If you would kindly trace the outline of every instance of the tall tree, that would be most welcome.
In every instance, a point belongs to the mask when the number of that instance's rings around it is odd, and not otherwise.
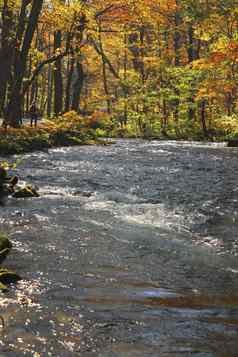
[[[29,15],[28,17],[27,8],[31,1],[27,0],[22,0],[19,20],[18,22],[17,35],[16,37],[18,42],[17,44],[18,46],[15,52],[12,86],[11,88],[5,119],[5,124],[8,124],[14,127],[19,127],[22,115],[23,95],[22,91],[23,87],[23,81],[26,70],[27,64],[27,60],[28,56],[31,46],[34,35],[37,27],[38,21],[42,8],[43,4],[43,0],[35,0],[31,2],[31,7]]]

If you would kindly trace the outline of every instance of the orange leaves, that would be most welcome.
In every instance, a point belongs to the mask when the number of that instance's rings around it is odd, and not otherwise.
[[[219,52],[213,52],[211,55],[210,60],[212,63],[216,65],[222,63],[227,57],[225,53]]]
[[[227,46],[227,48],[220,52],[216,51],[212,53],[211,52],[210,60],[214,65],[218,65],[226,62],[227,63],[238,63],[238,44],[233,41],[230,41]]]
[[[158,1],[158,3],[159,5],[161,10],[164,11],[171,13],[176,11],[179,8],[178,3],[176,0],[162,0]]]
[[[235,63],[238,63],[238,42],[236,41],[230,41],[229,46],[228,44],[227,55],[231,60],[232,61]]]
[[[228,80],[219,78],[215,78],[212,80],[205,80],[201,83],[196,96],[196,101],[199,101],[203,99],[210,99],[218,101],[224,101],[227,99],[227,95],[234,93],[236,83],[231,80]]]

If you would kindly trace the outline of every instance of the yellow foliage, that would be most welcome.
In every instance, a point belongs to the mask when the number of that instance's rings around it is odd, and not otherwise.
[[[85,119],[78,114],[78,113],[74,111],[70,111],[65,113],[61,116],[62,117],[57,118],[56,124],[58,128],[63,127],[61,128],[66,128],[70,129],[77,128],[77,129],[83,126]]]
[[[238,133],[238,116],[234,115],[230,116],[226,116],[214,120],[214,127],[217,129],[223,130],[226,134],[234,133]]]

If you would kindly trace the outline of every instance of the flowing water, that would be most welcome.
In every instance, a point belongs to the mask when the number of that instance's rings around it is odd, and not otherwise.
[[[0,331],[0,356],[100,356],[104,357],[171,356],[211,356],[234,357],[238,355],[238,197],[238,153],[236,149],[229,149],[220,144],[133,141],[119,140],[115,145],[63,148],[27,155],[15,172],[24,180],[38,186],[42,195],[39,199],[21,200],[11,199],[0,212],[1,229],[8,232],[15,247],[4,265],[15,270],[22,276],[23,280],[0,297],[0,313],[5,321],[5,328]]]

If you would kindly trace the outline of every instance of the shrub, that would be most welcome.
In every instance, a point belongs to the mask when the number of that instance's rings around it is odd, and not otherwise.
[[[101,129],[107,132],[109,132],[111,131],[113,127],[112,118],[110,114],[100,111],[96,111],[90,116],[89,116],[86,122],[86,127],[96,130],[97,129]]]

